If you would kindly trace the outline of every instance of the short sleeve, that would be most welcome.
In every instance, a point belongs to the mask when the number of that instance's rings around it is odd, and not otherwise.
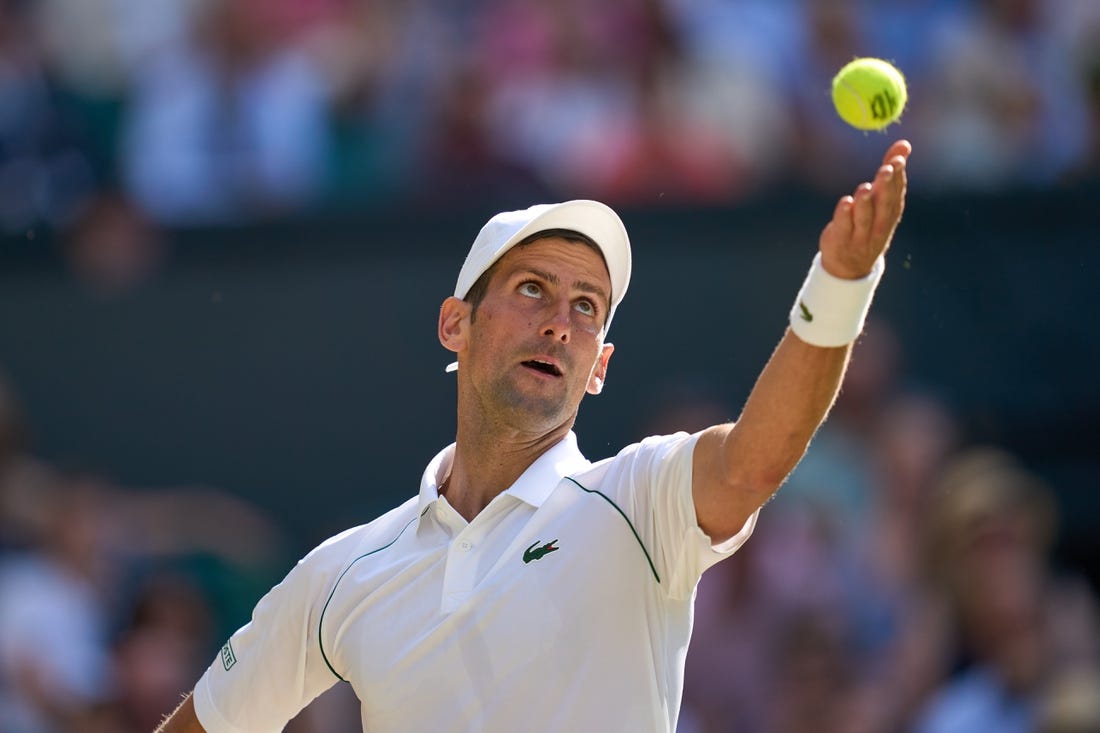
[[[318,618],[333,578],[322,546],[302,559],[281,582],[269,591],[258,603],[249,622],[233,634],[196,685],[193,697],[197,716],[207,733],[255,733],[280,731],[306,704],[340,680],[328,665],[318,639]]]
[[[693,453],[699,434],[676,433],[668,436],[651,437],[626,448],[611,460],[601,483],[624,509],[652,557],[666,592],[670,597],[684,599],[691,596],[703,572],[709,567],[736,552],[752,534],[758,514],[754,513],[736,535],[719,545],[714,545],[708,535],[699,527],[692,494]]]

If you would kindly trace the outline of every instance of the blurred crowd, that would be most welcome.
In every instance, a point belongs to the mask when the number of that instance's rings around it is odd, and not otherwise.
[[[848,191],[852,172],[875,163],[884,143],[842,125],[832,110],[829,85],[834,71],[858,54],[894,60],[908,77],[911,103],[897,130],[920,149],[919,185],[948,191],[1069,184],[1100,170],[1100,7],[1092,0],[698,0],[477,0],[0,0],[0,230],[19,235],[39,225],[80,228],[89,217],[106,216],[119,231],[126,213],[165,227],[214,224],[330,209],[382,208],[398,204],[444,206],[491,197],[522,199],[588,196],[621,205],[729,204],[782,185]]]
[[[841,398],[799,467],[762,512],[753,537],[736,555],[704,573],[697,595],[695,632],[688,652],[682,733],[1100,733],[1100,607],[1095,586],[1081,569],[1055,559],[1059,530],[1057,490],[1007,448],[974,441],[953,411],[927,386],[911,384],[904,370],[904,354],[887,322],[872,322],[856,348]],[[730,410],[705,394],[678,395],[646,430],[702,429]]]
[[[281,531],[261,509],[218,490],[199,486],[164,488],[127,487],[81,466],[55,466],[37,457],[28,444],[25,419],[11,385],[0,380],[0,733],[149,733],[191,687],[223,638],[246,619],[254,603],[292,562]]]
[[[1100,3],[1090,0],[482,0],[0,0],[0,234],[28,237],[43,228],[62,232],[71,264],[100,288],[124,287],[156,265],[158,232],[173,227],[237,224],[296,214],[586,196],[623,206],[727,205],[786,186],[840,194],[881,155],[885,140],[848,129],[834,115],[828,90],[833,72],[857,54],[892,58],[909,78],[911,104],[898,131],[920,150],[918,186],[947,193],[1070,185],[1100,174]],[[1100,629],[1095,588],[1056,561],[1057,491],[1003,447],[972,445],[948,404],[903,385],[904,359],[886,324],[878,323],[861,340],[841,400],[801,466],[762,514],[754,538],[733,558],[707,572],[699,589],[695,637],[689,654],[681,733],[971,732],[1100,733]],[[0,383],[0,733],[133,733],[150,731],[201,673],[225,637],[292,560],[284,530],[257,508],[212,487],[130,488],[79,467],[50,466],[34,454],[13,390]],[[704,393],[675,391],[646,432],[699,428],[737,412]],[[359,730],[353,700],[340,688],[287,729],[321,733]]]

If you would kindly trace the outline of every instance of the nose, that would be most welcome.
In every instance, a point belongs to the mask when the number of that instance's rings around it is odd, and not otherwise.
[[[562,344],[567,344],[571,337],[571,305],[567,302],[562,303],[558,302],[552,305],[548,310],[542,331],[542,335],[560,340]]]

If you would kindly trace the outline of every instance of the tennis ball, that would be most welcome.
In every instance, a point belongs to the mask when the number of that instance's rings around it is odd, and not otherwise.
[[[888,62],[875,58],[858,58],[843,66],[832,81],[832,99],[839,116],[846,122],[856,128],[864,130],[880,130],[895,122],[901,115],[907,100],[907,90],[905,80],[901,72]]]

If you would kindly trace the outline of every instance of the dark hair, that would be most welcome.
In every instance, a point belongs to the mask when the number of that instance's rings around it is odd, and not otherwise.
[[[522,247],[543,239],[552,238],[558,238],[571,242],[587,246],[598,253],[606,266],[606,260],[601,249],[590,237],[574,230],[557,228],[538,231],[526,237],[512,248]],[[489,284],[501,260],[498,258],[488,269],[481,274],[467,292],[464,300],[472,305],[471,316],[471,323],[474,319],[477,309],[487,293]]]

